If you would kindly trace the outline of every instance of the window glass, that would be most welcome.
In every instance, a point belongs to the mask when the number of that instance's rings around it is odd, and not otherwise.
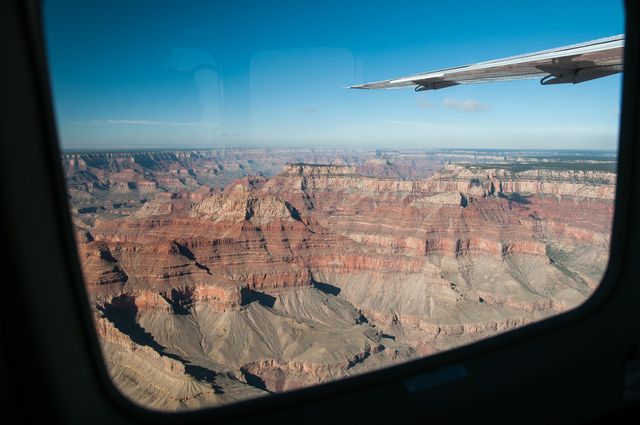
[[[214,406],[332,381],[409,361],[496,335],[580,306],[597,288],[608,262],[616,176],[623,22],[622,2],[598,1],[563,2],[550,9],[532,1],[500,3],[469,2],[452,9],[446,2],[368,1],[45,2],[43,9],[49,67],[70,210],[85,284],[106,366],[116,387],[137,404],[157,410],[180,410]],[[501,61],[485,62],[537,51],[546,52]]]

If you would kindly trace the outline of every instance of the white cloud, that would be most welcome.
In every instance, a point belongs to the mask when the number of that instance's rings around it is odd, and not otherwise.
[[[418,102],[418,108],[421,109],[429,109],[433,108],[433,104],[430,102],[426,100],[422,100]]]
[[[473,112],[484,111],[490,108],[490,106],[479,101],[474,99],[460,100],[449,98],[445,98],[443,102],[444,106],[448,108],[461,110],[468,112]]]

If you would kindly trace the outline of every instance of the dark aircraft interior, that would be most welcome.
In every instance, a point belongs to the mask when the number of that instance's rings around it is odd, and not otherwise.
[[[634,0],[626,0],[626,41],[620,122],[618,177],[610,261],[601,286],[584,305],[561,315],[446,352],[379,371],[284,394],[203,410],[169,414],[147,410],[126,400],[111,383],[101,359],[97,338],[91,327],[91,316],[82,291],[82,278],[73,239],[55,129],[37,1],[6,0],[0,3],[2,107],[0,117],[2,160],[1,166],[2,286],[0,372],[3,423],[182,424],[348,423],[513,424],[536,423],[586,424],[605,423],[640,423],[640,196],[640,130],[638,126],[640,107],[640,4]],[[28,166],[29,180],[20,179]]]

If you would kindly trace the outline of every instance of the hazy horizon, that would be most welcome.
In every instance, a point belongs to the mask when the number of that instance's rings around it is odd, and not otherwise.
[[[426,152],[446,152],[450,153],[459,152],[477,152],[542,153],[591,153],[610,154],[617,155],[617,149],[561,148],[479,148],[464,147],[460,148],[431,147],[405,148],[384,147],[376,146],[343,146],[339,147],[331,147],[323,146],[319,147],[309,146],[245,146],[211,147],[172,146],[162,147],[147,146],[138,148],[134,147],[88,147],[84,148],[62,147],[61,151],[63,154],[88,152],[109,153],[149,152],[164,151],[187,151],[234,150],[301,150],[320,151],[324,150],[331,151],[367,151],[378,150],[382,152],[403,152],[407,151]]]

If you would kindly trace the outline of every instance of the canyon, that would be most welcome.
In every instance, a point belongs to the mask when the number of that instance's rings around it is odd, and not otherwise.
[[[137,403],[153,409],[172,410],[214,406],[318,384],[398,364],[476,341],[572,309],[584,302],[597,287],[607,266],[615,195],[615,155],[586,152],[533,152],[452,150],[229,149],[204,151],[118,152],[76,152],[63,155],[71,213],[85,285],[106,365],[116,387]]]

